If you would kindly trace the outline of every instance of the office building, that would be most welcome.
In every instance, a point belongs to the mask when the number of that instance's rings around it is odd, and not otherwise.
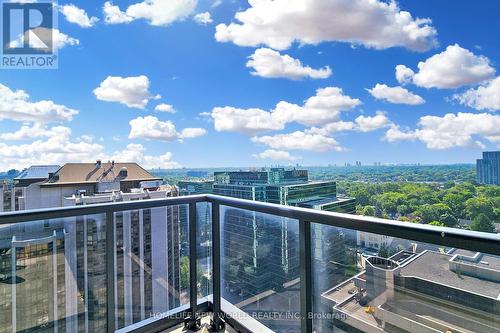
[[[298,221],[226,207],[221,211],[223,235],[222,240],[225,296],[235,302],[250,296],[257,296],[272,290],[283,290],[293,286],[297,281],[299,270]],[[307,170],[273,168],[253,171],[216,172],[214,176],[215,180],[213,188],[214,194],[284,205],[348,213],[355,213],[355,200],[351,198],[338,198],[336,194],[336,185],[335,181],[309,182]],[[326,258],[344,249],[343,245],[355,247],[355,232],[350,235],[314,224],[312,229],[315,259],[319,263],[328,266],[331,261]],[[327,275],[334,274],[336,270],[323,268]],[[346,236],[350,241],[346,245]]]
[[[490,185],[500,185],[500,151],[492,151],[490,152],[483,152],[483,158],[477,160],[476,165],[477,179],[477,183],[481,184]]]
[[[214,182],[209,180],[196,180],[192,181],[179,181],[177,185],[179,191],[179,195],[187,195],[204,194],[208,194],[213,193],[213,186]]]

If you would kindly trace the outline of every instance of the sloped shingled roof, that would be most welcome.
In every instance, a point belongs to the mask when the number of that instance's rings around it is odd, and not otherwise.
[[[24,170],[15,177],[14,180],[29,179],[44,179],[48,178],[49,174],[49,173],[53,173],[57,171],[61,167],[58,165],[34,165]]]
[[[115,161],[114,165],[111,163],[102,163],[99,169],[96,163],[67,163],[56,172],[53,178],[52,178],[41,186],[51,186],[75,184],[96,183],[102,181],[143,181],[160,180],[162,179],[152,175],[146,170],[136,163],[116,163]],[[125,167],[127,171],[127,176],[124,177],[120,176],[120,171]]]

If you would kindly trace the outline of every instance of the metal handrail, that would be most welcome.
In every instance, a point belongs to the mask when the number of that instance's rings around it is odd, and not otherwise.
[[[166,198],[64,207],[0,213],[0,225],[87,215],[104,214],[106,219],[106,254],[114,253],[114,212],[155,208],[176,205],[189,205],[190,235],[190,280],[196,282],[196,234],[192,232],[196,225],[196,203],[212,203],[212,267],[214,284],[212,301],[210,305],[214,314],[214,325],[218,326],[222,314],[220,284],[221,279],[220,268],[220,243],[221,227],[220,207],[227,207],[252,211],[297,220],[299,225],[300,274],[301,282],[301,332],[312,333],[312,321],[307,314],[312,312],[312,262],[311,227],[313,223],[384,235],[393,237],[493,254],[500,255],[500,235],[444,227],[440,227],[362,216],[324,211],[305,208],[253,201],[216,195],[209,194]],[[107,289],[107,332],[115,332],[114,303],[114,277],[112,273],[115,264],[113,255],[106,255],[107,275],[106,281]],[[179,322],[172,319],[165,319],[131,326],[131,331],[143,332],[154,331]],[[197,291],[196,284],[190,284],[190,306],[186,313],[192,324],[196,324],[198,306],[196,297]],[[238,322],[240,329],[245,330],[244,323]],[[130,331],[126,327],[121,331]]]
[[[75,216],[99,214],[110,212],[124,211],[203,202],[217,203],[222,206],[226,206],[315,223],[378,234],[399,238],[445,246],[462,248],[468,250],[500,255],[500,235],[446,227],[441,227],[363,216],[324,211],[292,206],[288,206],[207,194],[164,198],[88,205],[30,210],[0,213],[0,225],[40,220],[54,219]]]

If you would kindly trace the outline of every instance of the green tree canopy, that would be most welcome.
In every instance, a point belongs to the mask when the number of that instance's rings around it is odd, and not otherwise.
[[[493,222],[489,219],[487,215],[486,215],[482,213],[477,216],[474,219],[471,225],[470,224],[470,229],[475,231],[479,231],[493,233],[495,232],[495,228]]]

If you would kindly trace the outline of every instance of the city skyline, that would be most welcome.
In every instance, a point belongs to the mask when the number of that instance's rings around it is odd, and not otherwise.
[[[352,163],[423,164],[474,163],[484,150],[497,150],[500,134],[498,61],[500,50],[495,38],[500,24],[495,17],[500,5],[492,2],[477,4],[462,2],[400,2],[392,5],[379,1],[359,1],[348,7],[344,1],[333,1],[323,9],[327,16],[344,10],[342,17],[326,22],[319,20],[318,1],[310,1],[307,6],[289,9],[297,13],[296,24],[308,28],[306,32],[294,32],[287,24],[287,13],[280,0],[266,8],[266,2],[178,0],[170,4],[157,0],[113,3],[101,1],[59,2],[59,68],[55,70],[4,70],[0,82],[0,170],[19,169],[35,164],[63,164],[67,162],[92,162],[97,159],[136,162],[148,168],[265,166],[281,164],[320,165]],[[272,9],[273,17],[261,26],[250,22]],[[353,12],[364,15],[364,23],[352,18]],[[326,25],[328,29],[318,30],[318,24]],[[368,23],[374,30],[367,32]]]

